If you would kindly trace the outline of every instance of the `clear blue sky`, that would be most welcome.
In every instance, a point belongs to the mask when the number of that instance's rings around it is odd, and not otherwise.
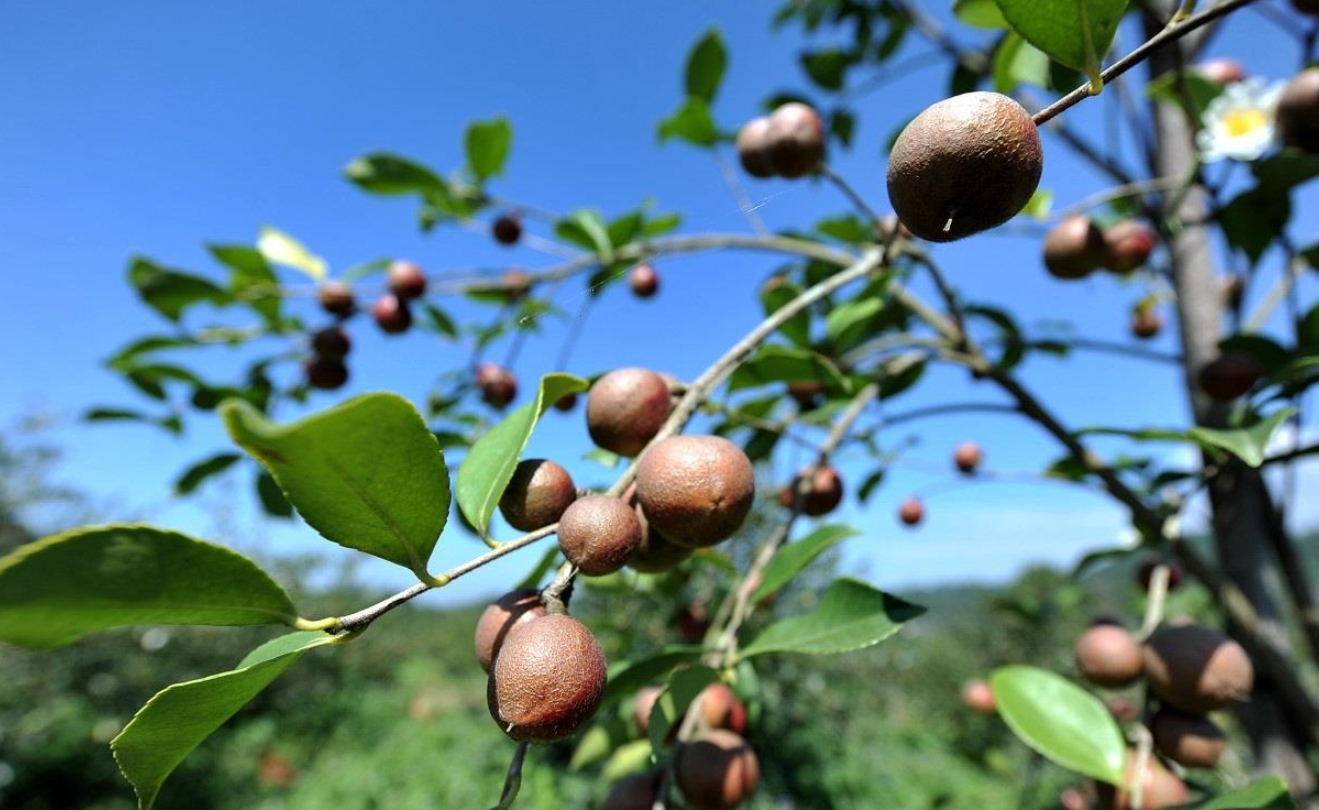
[[[186,463],[227,445],[214,420],[193,419],[183,440],[133,425],[84,426],[74,417],[93,404],[141,404],[99,361],[128,339],[162,327],[125,284],[126,258],[137,252],[196,272],[213,270],[202,241],[251,241],[263,222],[289,230],[340,269],[380,255],[411,256],[431,270],[509,263],[543,268],[554,260],[528,250],[502,251],[482,237],[451,228],[425,238],[415,228],[412,203],[368,198],[340,177],[341,166],[368,149],[395,150],[446,170],[460,163],[461,128],[472,118],[506,113],[516,126],[512,158],[495,192],[557,211],[588,204],[618,213],[652,195],[662,208],[684,211],[686,232],[747,228],[710,158],[685,146],[657,144],[654,124],[677,105],[686,48],[711,24],[719,25],[731,50],[731,66],[715,111],[725,126],[742,121],[772,89],[803,89],[797,33],[769,30],[769,5],[744,3],[402,2],[377,4],[238,0],[204,3],[9,0],[0,11],[0,294],[7,303],[0,327],[0,424],[40,409],[65,418],[50,436],[67,450],[60,477],[93,493],[106,519],[146,518],[246,548],[326,551],[333,560],[350,558],[303,526],[263,522],[253,517],[248,474],[213,483],[198,500],[173,502],[169,484]],[[1111,544],[1124,526],[1123,514],[1093,493],[1049,484],[991,484],[957,487],[928,497],[929,521],[919,532],[902,531],[892,514],[906,494],[945,479],[948,453],[962,438],[978,437],[995,469],[1038,470],[1058,452],[1034,427],[993,415],[919,422],[920,444],[864,510],[851,501],[842,515],[864,531],[850,546],[844,564],[885,586],[1008,576],[1031,561],[1069,562],[1085,550]],[[619,365],[644,365],[692,377],[758,319],[753,292],[777,260],[761,255],[727,254],[663,261],[661,296],[645,304],[615,288],[595,310],[568,371],[591,373]],[[1125,341],[1129,307],[1144,289],[1107,278],[1063,286],[1046,278],[1032,239],[993,234],[938,249],[936,255],[968,297],[1018,310],[1026,323],[1065,320],[1086,336]],[[1025,374],[1073,424],[1182,424],[1186,413],[1173,372],[1146,363],[1089,354],[1077,363],[1034,360]],[[923,70],[859,102],[858,144],[832,161],[877,206],[885,208],[883,146],[895,126],[944,94],[946,69]],[[464,361],[460,350],[419,337],[388,341],[358,322],[350,393],[389,388],[419,400],[436,375]],[[1260,16],[1248,12],[1236,15],[1211,50],[1239,55],[1252,72],[1275,79],[1292,73],[1296,47]],[[770,227],[802,226],[846,209],[844,199],[824,185],[753,182],[750,190]],[[563,459],[582,482],[604,482],[606,472],[576,459],[590,447],[578,413],[549,417],[531,452]],[[1064,206],[1106,186],[1048,139],[1044,184]],[[437,600],[465,600],[497,590],[532,564],[533,550],[446,588]],[[894,410],[941,401],[994,398],[945,368]],[[566,327],[557,322],[522,354],[516,369],[525,382],[551,369]],[[431,565],[435,571],[476,554],[480,546],[457,532],[443,539]],[[1102,101],[1069,112],[1072,123],[1096,135],[1103,132]],[[368,562],[363,573],[388,584],[406,583],[406,571]],[[841,462],[854,487],[870,467],[847,455]],[[1299,209],[1298,222],[1316,221],[1312,192]],[[558,303],[573,312],[584,294],[574,287]],[[317,407],[338,401],[336,394],[316,397]],[[924,4],[946,19],[945,3]],[[913,36],[907,54],[927,49]]]

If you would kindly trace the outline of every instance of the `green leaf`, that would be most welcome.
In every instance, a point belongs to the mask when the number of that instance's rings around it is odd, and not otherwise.
[[[699,645],[670,645],[658,654],[638,661],[629,661],[617,662],[610,666],[605,693],[602,702],[607,703],[620,699],[634,692],[647,684],[665,676],[676,667],[695,660],[705,651]]]
[[[673,138],[678,138],[700,147],[713,147],[718,141],[718,131],[707,102],[698,97],[688,97],[682,106],[670,117],[660,122],[658,129],[658,137],[661,142],[667,141]]]
[[[313,254],[300,242],[290,235],[270,226],[262,226],[259,230],[257,249],[268,262],[298,270],[317,280],[324,279],[327,269],[326,261]]]
[[[555,224],[555,233],[558,238],[598,254],[607,261],[612,257],[613,244],[610,239],[608,229],[599,213],[590,209],[580,209]]]
[[[841,304],[829,312],[825,324],[826,337],[837,352],[849,348],[867,336],[867,324],[880,313],[884,306],[884,300],[878,297],[865,296]]]
[[[119,524],[73,530],[24,545],[0,560],[0,640],[27,648],[52,648],[67,645],[90,633],[109,628],[141,624],[234,626],[295,623],[298,614],[287,593],[252,561],[228,549],[173,532],[140,525]]]
[[[662,235],[676,230],[682,224],[682,215],[675,213],[661,215],[650,220],[645,223],[642,230],[642,236],[647,238]]]
[[[684,86],[688,96],[698,98],[707,104],[712,103],[717,93],[727,66],[727,54],[720,32],[716,29],[712,28],[693,46],[689,53],[685,69]]]
[[[588,381],[567,374],[553,373],[542,378],[534,401],[515,410],[476,442],[463,460],[457,474],[456,495],[461,512],[483,537],[486,533],[490,519],[512,475],[540,417],[546,409],[565,395],[586,390]]]
[[[1215,447],[1228,451],[1252,467],[1259,467],[1265,459],[1264,453],[1271,439],[1281,425],[1296,412],[1294,408],[1284,408],[1249,427],[1229,430],[1200,427],[1192,427],[1188,432],[1189,438],[1204,446]]]
[[[1038,222],[1045,222],[1049,219],[1054,199],[1054,192],[1049,189],[1038,189],[1030,198],[1018,215],[1030,217]]]
[[[511,148],[512,136],[512,128],[510,122],[504,116],[487,120],[474,122],[468,126],[465,135],[465,146],[469,170],[479,183],[493,176],[502,174],[504,165]]]
[[[615,469],[622,458],[617,454],[602,448],[595,448],[583,454],[582,457],[585,460],[591,460],[610,470]]]
[[[1291,217],[1292,209],[1289,197],[1284,193],[1277,193],[1261,186],[1238,194],[1218,211],[1217,217],[1225,238],[1231,246],[1242,251],[1249,259],[1252,265],[1258,262],[1269,246],[1284,232]]]
[[[829,387],[845,389],[849,385],[836,366],[828,358],[808,350],[776,345],[768,345],[762,347],[753,357],[739,366],[730,377],[728,390],[732,392],[775,382],[822,381]]]
[[[216,306],[224,306],[232,302],[230,294],[207,279],[165,268],[143,257],[134,257],[129,266],[129,280],[144,302],[169,320],[177,322],[187,308],[199,303],[209,303]]]
[[[1203,114],[1214,99],[1223,93],[1224,86],[1208,79],[1195,69],[1179,71],[1169,71],[1150,81],[1146,87],[1147,96],[1162,103],[1182,109],[1189,95],[1191,110],[1197,117]]]
[[[855,215],[847,215],[821,220],[816,225],[816,229],[819,233],[849,244],[868,244],[875,241],[875,232],[873,228]]]
[[[628,724],[621,718],[616,715],[596,722],[581,735],[568,766],[570,771],[577,771],[604,759],[626,742],[630,737]],[[649,741],[639,741],[645,748],[644,756],[649,760]]]
[[[1091,49],[1096,61],[1100,61],[1110,46],[1127,5],[1127,0],[995,0],[1006,22],[1028,42],[1057,61],[1082,71],[1086,69],[1087,46],[1084,34],[1089,29]]]
[[[771,288],[761,292],[761,300],[766,316],[770,315],[796,298],[804,290],[795,284],[786,280]],[[801,348],[810,348],[810,314],[808,308],[789,318],[778,330]]]
[[[633,740],[618,747],[602,767],[599,778],[604,783],[611,783],[627,775],[644,770],[650,764],[652,751],[650,742],[646,740]]]
[[[526,576],[515,585],[514,590],[535,588],[539,587],[547,574],[556,567],[559,560],[560,550],[557,544],[547,547],[538,562]]]
[[[257,249],[243,245],[207,245],[209,252],[220,262],[230,268],[229,290],[239,302],[244,303],[255,311],[272,327],[280,323],[280,296],[277,286],[278,281],[275,272],[266,259]]]
[[[274,639],[253,651],[234,670],[172,685],[155,695],[111,742],[111,748],[121,771],[135,789],[141,810],[148,810],[154,803],[164,781],[179,763],[204,740],[275,679],[308,649],[336,642],[336,638],[321,632],[299,632]]]
[[[247,403],[231,400],[221,406],[221,417],[235,442],[264,465],[306,522],[331,541],[407,567],[426,580],[426,563],[446,522],[450,497],[448,475],[437,441],[413,405],[394,394],[375,393],[353,398],[331,409],[285,426],[273,425]]]
[[[1013,732],[1028,746],[1049,760],[1063,767],[1114,785],[1121,784],[1126,754],[1126,744],[1118,724],[1104,704],[1092,694],[1055,673],[1029,666],[1015,665],[996,669],[991,676],[991,685],[999,712]]]
[[[856,57],[852,52],[833,47],[804,53],[800,57],[801,65],[814,84],[823,89],[837,91],[844,89],[847,70],[856,62]]]
[[[260,468],[255,483],[258,497],[265,513],[270,516],[282,518],[291,518],[294,512],[293,506],[281,490],[275,480],[265,468]]]
[[[186,495],[196,490],[205,480],[226,470],[241,458],[240,454],[230,453],[220,453],[196,463],[183,472],[175,482],[174,491],[175,495]]]
[[[647,729],[653,753],[657,759],[663,750],[672,728],[681,722],[693,700],[707,687],[720,680],[718,673],[711,668],[701,665],[694,665],[677,671],[671,675],[652,707]]]
[[[955,0],[953,8],[954,13],[960,21],[969,26],[986,29],[999,30],[1006,28],[1007,23],[994,0]]]
[[[189,347],[199,345],[194,339],[174,336],[150,336],[133,341],[121,349],[105,361],[106,366],[113,369],[123,371],[136,365],[133,361],[143,355],[166,349]]]
[[[1258,780],[1245,787],[1214,797],[1184,806],[1184,810],[1297,810],[1297,805],[1290,795],[1287,785],[1280,777],[1270,776]]]
[[[875,645],[896,633],[907,622],[923,614],[925,609],[883,592],[861,581],[845,577],[834,581],[825,592],[815,610],[810,613],[781,620],[769,626],[739,653],[740,660],[772,652],[787,652],[813,654],[833,654],[851,651]]]
[[[761,582],[751,597],[753,602],[757,602],[775,593],[825,551],[842,541],[860,532],[850,527],[841,525],[825,525],[805,537],[785,545],[777,552],[764,569]]]
[[[1040,87],[1048,87],[1050,77],[1050,59],[1046,54],[1028,43],[1015,33],[1009,32],[1001,44],[995,56],[993,74],[994,88],[998,93],[1011,94],[1022,84],[1030,84]]]
[[[427,197],[434,195],[446,196],[448,192],[447,186],[443,180],[428,168],[421,164],[394,154],[384,153],[370,153],[357,158],[347,165],[344,170],[345,177],[365,190],[379,195],[398,195],[415,193]]]

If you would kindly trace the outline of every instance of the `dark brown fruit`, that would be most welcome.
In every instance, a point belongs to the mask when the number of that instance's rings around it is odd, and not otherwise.
[[[552,461],[541,459],[528,459],[519,463],[499,503],[501,513],[509,524],[520,531],[531,532],[557,522],[566,510],[576,499],[577,495],[574,483],[568,472],[560,465]]]
[[[1158,749],[1172,761],[1189,768],[1211,768],[1215,766],[1226,748],[1226,740],[1221,730],[1209,719],[1201,715],[1188,715],[1162,709],[1155,717],[1151,725],[1154,742]]]
[[[984,714],[993,714],[996,710],[996,703],[991,686],[985,680],[971,680],[964,684],[961,691],[961,699],[966,706],[974,711]]]
[[[780,490],[780,503],[786,508],[792,508],[796,500],[799,483],[804,478],[807,482],[802,504],[802,513],[812,517],[822,516],[834,510],[841,502],[843,495],[843,484],[840,476],[835,468],[827,466],[803,469],[790,485]]]
[[[632,507],[621,499],[592,493],[576,500],[563,513],[558,525],[558,543],[566,558],[588,576],[600,576],[617,571],[625,565],[641,541],[641,525]]]
[[[502,409],[515,399],[518,388],[516,378],[511,371],[495,363],[487,362],[478,366],[475,377],[476,384],[481,393],[482,400],[496,409]]]
[[[1092,683],[1107,688],[1120,688],[1133,682],[1141,676],[1144,666],[1144,657],[1140,643],[1124,628],[1108,624],[1099,624],[1089,628],[1077,640],[1074,651],[1076,665],[1081,674]]]
[[[522,226],[520,218],[512,214],[506,214],[500,216],[493,221],[491,230],[493,238],[500,244],[508,246],[514,245],[519,241],[522,234]]]
[[[1142,563],[1137,572],[1137,582],[1142,591],[1148,591],[1150,587],[1154,570],[1160,564],[1166,565],[1169,569],[1168,584],[1168,591],[1176,589],[1182,582],[1184,578],[1184,573],[1180,566],[1170,561],[1155,559],[1149,559]]]
[[[1232,401],[1248,393],[1255,385],[1263,374],[1263,369],[1259,362],[1251,355],[1239,352],[1229,352],[1204,365],[1199,372],[1198,381],[1201,389],[1212,398],[1221,402]]]
[[[693,644],[700,643],[713,625],[708,610],[702,602],[689,602],[683,606],[676,616],[676,624],[679,634],[686,643]]]
[[[1229,58],[1218,58],[1205,61],[1196,67],[1200,74],[1211,81],[1221,84],[1229,84],[1239,82],[1245,79],[1246,75],[1244,67],[1239,61]],[[1319,3],[1314,0],[1308,0],[1315,3],[1316,9],[1319,9]]]
[[[423,270],[415,263],[404,260],[396,260],[389,265],[387,272],[387,281],[390,292],[400,300],[408,300],[421,297],[426,291],[427,281]]]
[[[571,393],[561,397],[553,404],[556,410],[566,413],[572,411],[576,405],[578,397],[576,393]]]
[[[1154,757],[1150,755],[1141,775],[1142,797],[1141,810],[1161,810],[1187,803],[1189,799],[1189,792],[1184,782],[1168,770]],[[1131,799],[1127,790],[1118,790],[1106,783],[1098,783],[1099,806],[1105,810],[1131,810]],[[1130,784],[1135,774],[1136,752],[1128,751],[1127,764],[1125,770],[1124,784]]]
[[[655,295],[659,288],[660,281],[657,271],[650,264],[639,264],[631,270],[629,281],[632,292],[639,298],[646,299]]]
[[[705,689],[701,698],[701,707],[702,717],[707,727],[717,729],[725,729],[740,735],[745,734],[747,718],[745,706],[728,685],[721,683],[715,683]]]
[[[956,447],[953,456],[954,465],[961,473],[969,475],[975,473],[983,462],[984,454],[981,448],[977,443],[968,441],[960,444]]]
[[[924,517],[924,508],[922,502],[918,499],[913,497],[906,500],[901,503],[898,514],[901,522],[906,525],[914,527],[922,522]]]
[[[1244,649],[1236,642],[1217,630],[1198,625],[1184,624],[1163,627],[1154,633],[1146,644],[1144,657],[1146,677],[1150,688],[1165,704],[1187,713],[1200,714],[1223,709],[1235,702],[1248,699],[1254,683],[1253,666]]]
[[[305,375],[308,383],[311,387],[323,390],[334,390],[340,388],[347,382],[349,374],[348,370],[341,358],[316,356],[308,361],[305,366]]]
[[[1108,246],[1103,235],[1088,217],[1073,214],[1062,221],[1047,234],[1044,244],[1044,260],[1046,268],[1051,275],[1062,280],[1072,280],[1084,278],[1105,265],[1108,259]]]
[[[953,241],[1001,225],[1020,211],[1036,190],[1043,167],[1043,153],[1039,133],[1028,112],[1019,104],[1005,95],[987,92],[974,92],[955,96],[930,106],[913,120],[898,137],[890,156],[887,182],[890,201],[903,224],[917,236],[935,242]]]
[[[1152,339],[1160,333],[1163,327],[1163,319],[1156,311],[1145,309],[1139,309],[1133,314],[1131,329],[1133,336],[1143,340]]]
[[[1292,5],[1296,10],[1306,14],[1319,15],[1319,0],[1292,0]]]
[[[721,729],[712,729],[693,742],[685,744],[676,753],[675,768],[676,781],[683,795],[695,810],[725,810],[736,807],[748,798],[755,788],[759,777],[759,766],[757,757],[745,740],[733,732]]]
[[[648,736],[649,722],[650,715],[657,700],[662,691],[661,687],[647,686],[639,690],[633,704],[633,716],[642,737]]]
[[[799,102],[790,102],[779,107],[770,115],[766,139],[765,154],[772,169],[784,178],[795,179],[815,172],[823,159],[825,148],[825,134],[822,120],[816,111],[807,105]]]
[[[502,274],[500,284],[505,294],[510,302],[516,302],[525,298],[533,286],[534,280],[530,273],[523,270],[509,269]]]
[[[669,542],[650,527],[639,507],[634,509],[642,526],[641,540],[628,563],[629,567],[639,572],[657,574],[671,570],[691,555],[692,550]]]
[[[607,663],[599,644],[589,630],[574,618],[564,614],[551,614],[529,622],[507,637],[495,660],[488,683],[487,700],[490,712],[497,725],[515,740],[531,742],[550,742],[571,736],[593,718],[603,696],[607,678]]]
[[[825,393],[825,387],[823,383],[818,381],[797,381],[788,383],[787,388],[788,394],[794,399],[801,410],[809,410],[815,407],[819,398]]]
[[[342,358],[349,353],[351,346],[351,341],[348,335],[342,328],[336,326],[320,330],[313,336],[312,343],[313,349],[318,356],[329,358]]]
[[[318,293],[318,298],[320,305],[327,313],[343,318],[350,316],[355,310],[355,299],[352,287],[342,281],[327,281],[320,286]]]
[[[1310,68],[1297,75],[1286,85],[1278,102],[1276,117],[1284,144],[1310,153],[1319,152],[1319,68]]]
[[[675,436],[663,440],[649,449],[641,459],[636,478],[637,500],[652,528],[675,544],[708,548],[726,539],[741,527],[754,502],[755,488],[752,465],[743,451],[729,440],[714,436]]]
[[[642,451],[667,420],[671,409],[668,387],[663,378],[655,372],[640,368],[622,368],[608,373],[599,378],[590,389],[586,409],[588,431],[594,443],[599,447],[624,456],[634,456]]]
[[[412,323],[412,316],[406,303],[393,295],[385,295],[376,301],[371,310],[373,318],[381,330],[388,334],[399,334],[407,331]]]
[[[658,779],[656,773],[649,772],[626,776],[614,784],[600,810],[652,810],[658,794]]]
[[[767,149],[770,120],[766,115],[749,120],[740,130],[736,140],[736,147],[742,167],[751,176],[763,179],[775,176],[767,155]]]
[[[1139,221],[1128,219],[1117,223],[1104,232],[1104,237],[1107,247],[1107,257],[1104,266],[1114,273],[1125,275],[1144,265],[1152,253],[1156,243],[1156,237],[1153,230]]]
[[[475,633],[475,650],[477,659],[483,670],[489,672],[493,662],[508,636],[527,623],[545,616],[546,610],[541,601],[539,590],[534,589],[521,589],[508,593],[489,605],[478,620]]]

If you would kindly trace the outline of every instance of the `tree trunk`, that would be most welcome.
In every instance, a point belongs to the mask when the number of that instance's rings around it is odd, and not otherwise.
[[[1238,585],[1260,616],[1260,630],[1284,649],[1290,648],[1286,625],[1268,575],[1270,530],[1273,512],[1270,494],[1258,472],[1235,461],[1213,480],[1209,491],[1216,553],[1224,577]],[[1199,369],[1218,354],[1217,344],[1223,336],[1223,298],[1207,229],[1201,227],[1184,227],[1168,243],[1182,340],[1184,385],[1197,424],[1222,427],[1226,409],[1201,393],[1195,380]],[[1256,770],[1281,775],[1298,796],[1315,791],[1316,777],[1304,754],[1310,735],[1290,720],[1268,679],[1259,677],[1250,702],[1241,706],[1237,713],[1253,744]],[[1182,110],[1172,105],[1151,102],[1157,151],[1157,171],[1162,177],[1185,178],[1195,168],[1195,136]],[[1181,42],[1158,49],[1149,61],[1151,78],[1181,67],[1193,44]],[[1209,211],[1205,190],[1198,186],[1185,195],[1177,212],[1182,222],[1201,222]],[[1145,33],[1149,38],[1160,30],[1163,22],[1146,16]]]

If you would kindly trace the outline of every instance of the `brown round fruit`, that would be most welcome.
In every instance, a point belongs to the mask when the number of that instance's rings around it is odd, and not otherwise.
[[[316,354],[322,357],[341,358],[347,355],[351,348],[351,341],[347,333],[341,327],[335,326],[318,331],[312,338],[312,347]]]
[[[1136,338],[1144,340],[1152,339],[1158,335],[1163,328],[1163,319],[1157,312],[1147,309],[1138,309],[1133,315],[1131,327],[1132,333]]]
[[[577,498],[576,487],[569,473],[560,465],[552,461],[541,459],[528,459],[519,463],[499,503],[501,514],[510,525],[523,532],[531,532],[559,521],[564,512]]]
[[[547,611],[542,603],[539,590],[534,589],[520,589],[506,594],[488,606],[479,618],[475,633],[475,648],[477,659],[484,671],[489,671],[506,638],[515,630],[529,622],[544,617]]]
[[[1088,217],[1080,215],[1072,215],[1061,221],[1047,234],[1044,244],[1044,263],[1050,275],[1062,280],[1074,280],[1084,278],[1105,265],[1108,259],[1108,246],[1103,235]]]
[[[578,398],[576,393],[571,393],[560,397],[554,404],[555,409],[565,413],[570,412],[575,408]]]
[[[1319,68],[1310,68],[1297,75],[1286,85],[1278,102],[1276,116],[1284,144],[1310,153],[1319,152]]]
[[[1219,710],[1249,697],[1254,683],[1253,666],[1244,649],[1236,642],[1217,630],[1193,624],[1164,626],[1154,633],[1146,644],[1144,658],[1146,676],[1150,689],[1166,704],[1187,713],[1205,713]]]
[[[984,456],[983,450],[977,443],[968,441],[960,444],[956,447],[953,456],[954,463],[959,472],[968,475],[974,474],[983,462]]]
[[[996,710],[996,703],[991,686],[985,680],[971,680],[964,684],[961,691],[961,698],[964,704],[973,711],[984,714],[993,714]]]
[[[1226,740],[1221,730],[1210,720],[1202,715],[1189,715],[1162,709],[1153,719],[1151,729],[1155,745],[1163,754],[1176,763],[1189,768],[1213,768],[1226,749]]]
[[[634,509],[642,528],[641,540],[628,563],[629,567],[639,572],[655,574],[664,573],[671,570],[691,555],[692,550],[669,542],[651,527],[639,507]]]
[[[766,154],[770,121],[768,115],[751,119],[740,130],[736,140],[736,147],[742,167],[751,176],[763,179],[774,176],[774,171]]]
[[[487,362],[478,366],[475,377],[476,385],[480,391],[482,400],[496,409],[501,409],[505,407],[516,398],[518,388],[516,378],[511,371],[495,363]]]
[[[823,123],[818,113],[808,105],[798,102],[790,102],[780,106],[771,114],[766,138],[765,154],[770,165],[776,173],[785,178],[796,179],[815,172],[823,159],[825,150],[825,136]]]
[[[534,283],[532,275],[525,270],[511,269],[503,273],[500,280],[500,285],[507,298],[511,302],[517,302],[525,298],[530,291]]]
[[[520,218],[512,214],[505,214],[496,218],[492,224],[491,232],[495,241],[502,245],[509,246],[514,245],[520,240],[522,233],[522,226]]]
[[[566,558],[588,576],[600,576],[617,571],[625,565],[641,541],[641,525],[632,507],[619,498],[591,493],[575,501],[562,514],[558,528],[558,543]]]
[[[810,410],[814,408],[825,391],[824,383],[817,381],[796,381],[788,383],[787,388],[788,393],[796,402],[800,410]]]
[[[1198,379],[1200,388],[1212,398],[1221,402],[1232,401],[1248,393],[1263,375],[1263,368],[1253,355],[1240,352],[1228,352],[1204,365],[1199,372]]]
[[[1189,792],[1185,783],[1161,764],[1156,757],[1150,756],[1141,774],[1142,810],[1162,810],[1184,804],[1189,800]],[[1131,799],[1127,790],[1118,790],[1106,783],[1097,783],[1100,807],[1106,810],[1131,810]],[[1128,750],[1123,784],[1130,785],[1135,775],[1136,752]]]
[[[566,614],[551,614],[528,622],[506,638],[491,669],[487,692],[488,708],[497,725],[515,740],[530,742],[550,742],[571,736],[593,717],[602,699],[607,679],[607,663],[599,643],[583,624]]]
[[[1137,220],[1128,219],[1119,222],[1107,229],[1103,234],[1107,247],[1107,258],[1104,266],[1114,273],[1125,275],[1144,265],[1152,253],[1156,243],[1156,237],[1153,230]]]
[[[655,372],[640,368],[623,368],[609,372],[598,379],[590,389],[586,407],[587,428],[593,442],[599,447],[624,456],[634,456],[642,451],[668,419],[671,409],[669,390],[663,378]]]
[[[696,547],[710,547],[728,538],[740,528],[754,503],[755,488],[753,468],[745,453],[729,440],[715,436],[680,436],[666,438],[652,447],[642,456],[636,476],[637,500],[652,528],[674,544]]]
[[[348,369],[341,358],[317,356],[309,360],[305,366],[305,375],[308,383],[311,387],[322,390],[335,390],[346,384],[349,374]]]
[[[1039,134],[1030,114],[1018,103],[1005,95],[988,92],[973,92],[955,96],[928,107],[902,131],[892,149],[888,166],[887,182],[890,201],[902,223],[917,236],[935,242],[953,241],[1001,225],[1022,210],[1037,188],[1043,167],[1043,152]]]
[[[374,303],[371,310],[373,318],[381,330],[388,334],[400,334],[407,331],[412,323],[412,317],[406,302],[391,294],[383,296]]]
[[[1141,645],[1132,634],[1122,627],[1109,624],[1099,624],[1089,628],[1077,640],[1074,651],[1076,665],[1082,676],[1096,685],[1107,688],[1119,688],[1134,682],[1143,673],[1144,659]]]
[[[1243,66],[1239,61],[1229,58],[1217,58],[1203,62],[1197,66],[1198,72],[1208,80],[1221,84],[1228,84],[1240,82],[1245,79],[1246,73]],[[1319,3],[1314,0],[1309,0],[1316,3],[1316,7],[1319,8]]]
[[[387,272],[387,281],[390,292],[400,300],[408,300],[421,297],[425,293],[427,284],[426,276],[420,266],[412,262],[403,260],[396,260],[389,265]]]
[[[345,318],[353,314],[355,310],[355,299],[352,287],[341,281],[327,281],[320,286],[318,293],[318,300],[323,310],[340,318]]]
[[[712,729],[693,742],[682,745],[675,756],[675,779],[683,795],[696,810],[726,810],[737,806],[747,799],[754,790],[759,778],[759,764],[755,753],[742,737],[728,730]]]
[[[804,478],[807,482],[802,502],[802,513],[812,517],[822,516],[832,511],[840,504],[843,497],[843,484],[840,476],[834,467],[827,465],[802,469],[790,485],[780,490],[779,501],[786,508],[792,508],[796,501],[799,484]]]
[[[745,734],[747,719],[746,707],[729,686],[723,683],[714,683],[705,689],[701,698],[701,709],[702,717],[707,727],[715,729],[725,729],[740,735]]]
[[[898,514],[901,522],[906,525],[913,527],[921,523],[924,517],[924,508],[922,502],[918,499],[913,497],[906,500],[901,503]]]
[[[658,290],[660,281],[657,271],[650,264],[639,264],[631,270],[629,280],[631,290],[638,298],[647,299],[654,296]]]
[[[614,784],[600,810],[652,810],[658,794],[658,779],[656,774],[652,772],[628,775]]]

